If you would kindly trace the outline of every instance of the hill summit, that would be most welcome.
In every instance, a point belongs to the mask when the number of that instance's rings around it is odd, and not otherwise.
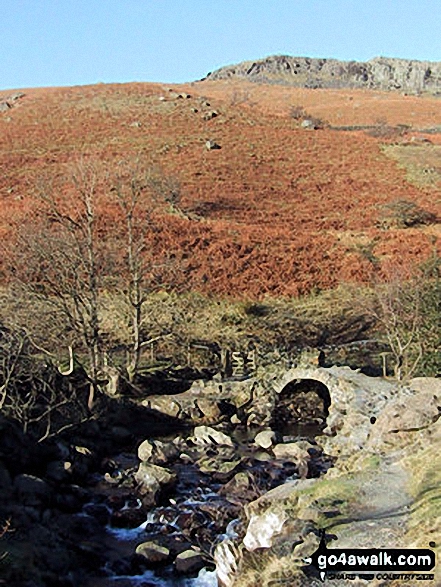
[[[319,88],[354,88],[384,90],[399,90],[407,92],[425,92],[436,93],[441,90],[441,62],[434,62],[378,57],[366,62],[346,61],[341,61],[334,59],[298,57],[280,55],[267,57],[256,61],[249,61],[230,66],[226,66],[208,74],[205,79],[216,80],[234,78],[240,78],[259,83],[273,83],[314,89]]]

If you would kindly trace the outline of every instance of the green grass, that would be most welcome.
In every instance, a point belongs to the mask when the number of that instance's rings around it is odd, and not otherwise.
[[[407,181],[412,184],[418,187],[437,187],[441,179],[441,146],[423,143],[418,145],[402,144],[395,144],[383,146],[383,152],[389,157],[395,160],[399,166],[405,169]]]

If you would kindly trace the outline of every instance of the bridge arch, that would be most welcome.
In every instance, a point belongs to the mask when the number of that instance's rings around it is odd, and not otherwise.
[[[326,421],[331,403],[331,399],[330,392],[327,386],[322,382],[312,378],[293,379],[289,381],[281,388],[276,397],[275,408],[273,414],[272,423],[275,428],[280,429],[288,425],[303,424],[315,424],[321,427],[325,426]]]
[[[273,386],[276,393],[272,422],[273,427],[278,429],[297,424],[307,424],[318,425],[321,429],[325,428],[327,418],[334,400],[333,395],[337,383],[335,375],[329,369],[319,368],[293,368],[284,373],[280,378],[274,381]]]

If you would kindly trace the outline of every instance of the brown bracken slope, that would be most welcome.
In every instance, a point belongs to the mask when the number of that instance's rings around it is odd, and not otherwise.
[[[233,81],[207,81],[170,88],[159,84],[138,83],[23,90],[24,95],[13,100],[10,92],[0,92],[0,103],[9,100],[11,107],[0,113],[0,236],[6,244],[12,241],[18,225],[35,222],[35,203],[31,196],[35,185],[44,176],[66,173],[67,165],[83,155],[110,168],[119,160],[138,155],[165,175],[179,178],[181,196],[180,213],[164,214],[151,245],[157,257],[164,251],[174,251],[181,261],[178,281],[187,288],[213,294],[251,297],[298,295],[352,281],[361,282],[392,272],[394,265],[412,266],[426,258],[437,245],[437,238],[441,233],[441,184],[437,162],[441,155],[441,110],[438,98],[359,90],[311,90]],[[413,203],[416,210],[430,212],[433,218],[429,224],[403,225],[395,202],[402,200]],[[107,215],[106,239],[117,231],[112,205],[103,193],[103,213]],[[321,118],[323,128],[314,129],[301,127],[304,118]],[[208,151],[206,141],[213,140],[222,148]],[[303,118],[293,117],[303,107]]]

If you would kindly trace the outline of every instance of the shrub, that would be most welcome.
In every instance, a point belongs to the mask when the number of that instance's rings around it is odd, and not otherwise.
[[[61,434],[65,430],[78,426],[89,419],[84,396],[80,385],[73,385],[69,377],[64,377],[41,347],[35,344],[27,332],[22,329],[10,329],[0,324],[0,410],[3,415],[19,423],[24,433],[28,433],[34,438],[39,441]]]
[[[440,374],[441,362],[440,351],[441,337],[441,260],[436,251],[413,275],[410,279],[404,274],[402,268],[389,275],[387,282],[376,286],[372,309],[374,315],[389,347],[394,361],[394,372],[397,380],[406,379],[416,375],[431,376]]]
[[[243,306],[244,312],[247,316],[262,317],[266,316],[271,313],[271,307],[265,304],[256,302],[246,302]]]
[[[326,122],[318,117],[310,115],[304,108],[303,106],[293,105],[290,110],[290,117],[299,122],[302,122],[302,126],[306,128],[312,128],[317,129],[322,128],[329,125]]]
[[[415,226],[432,224],[436,222],[437,218],[435,214],[424,209],[411,200],[399,199],[387,204],[383,208],[383,212],[379,221],[379,225],[383,228],[406,228]]]
[[[290,109],[290,115],[294,120],[298,120],[299,121],[309,117],[303,106],[295,105],[293,105]]]

